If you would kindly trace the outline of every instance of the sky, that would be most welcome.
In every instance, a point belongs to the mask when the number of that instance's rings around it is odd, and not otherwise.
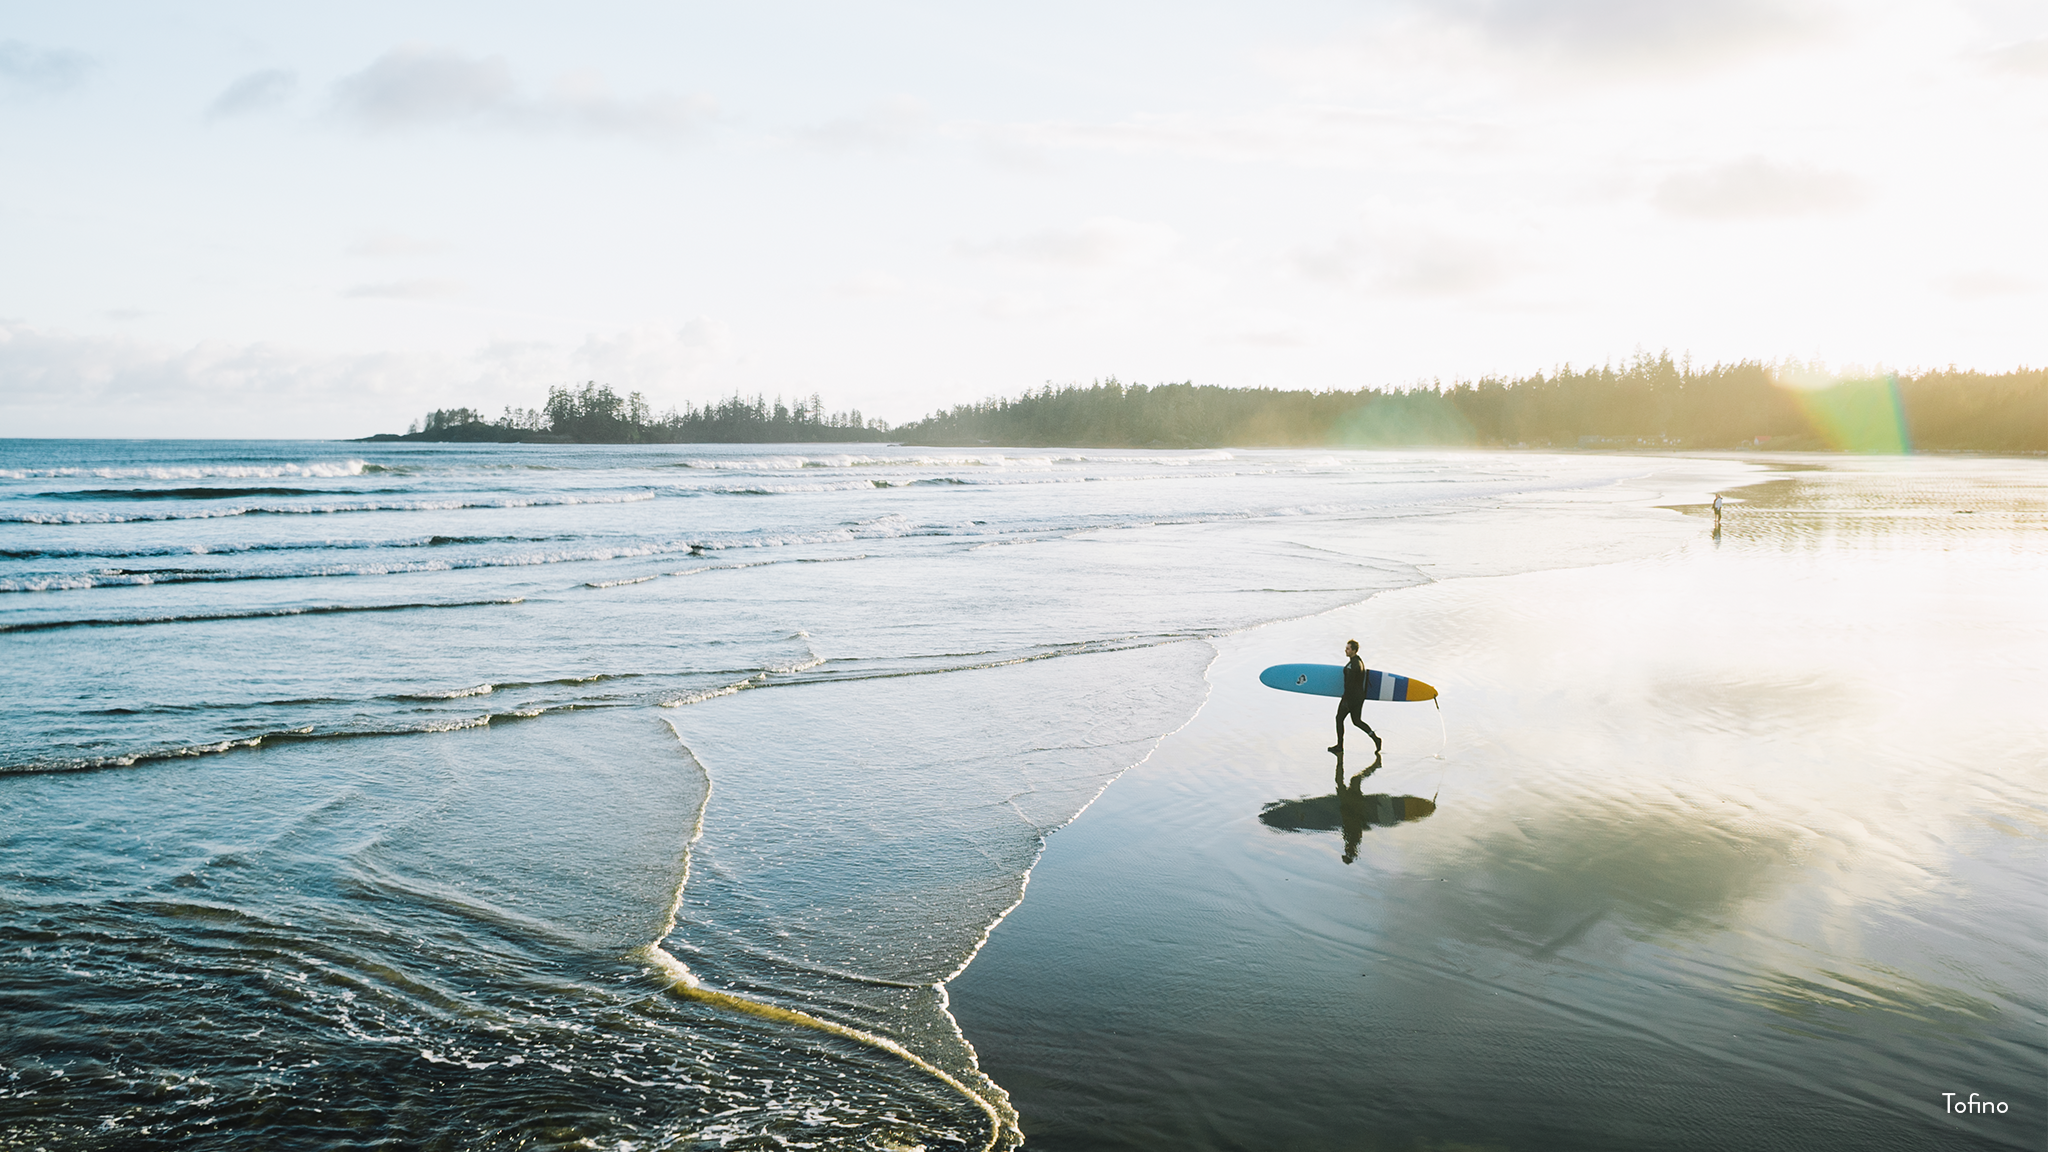
[[[957,403],[1094,379],[1319,389],[1385,388],[1583,367],[1664,351],[1694,361],[1797,361],[1843,372],[2048,365],[2048,7],[2035,0],[1352,0],[1346,3],[654,3],[0,3],[0,436],[357,436],[400,429],[433,407],[538,407],[550,386],[595,381],[643,393],[656,410],[733,395],[811,396],[897,424]]]

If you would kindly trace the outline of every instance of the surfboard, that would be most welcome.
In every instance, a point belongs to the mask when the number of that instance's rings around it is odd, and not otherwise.
[[[1338,831],[1344,827],[1346,808],[1350,806],[1353,819],[1366,826],[1388,827],[1425,818],[1435,812],[1436,806],[1432,800],[1419,797],[1381,794],[1340,794],[1273,802],[1263,805],[1259,815],[1261,822],[1280,832]]]
[[[1259,681],[1266,686],[1286,691],[1334,697],[1343,696],[1343,668],[1339,665],[1307,664],[1284,664],[1270,667],[1261,672]],[[1365,676],[1366,700],[1401,702],[1427,701],[1439,695],[1433,686],[1409,677],[1367,669]]]

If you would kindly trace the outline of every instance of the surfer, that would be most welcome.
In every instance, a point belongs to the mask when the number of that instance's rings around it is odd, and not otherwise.
[[[1712,506],[1715,522],[1717,526],[1721,523],[1723,508],[1723,496],[1717,493],[1714,498]]]
[[[1381,739],[1362,719],[1360,713],[1365,697],[1366,670],[1360,657],[1358,641],[1348,640],[1345,647],[1347,661],[1343,667],[1343,693],[1339,703],[1335,719],[1337,743],[1328,749],[1341,757],[1344,749],[1345,729],[1344,721],[1347,717],[1374,741],[1376,760],[1383,747]]]

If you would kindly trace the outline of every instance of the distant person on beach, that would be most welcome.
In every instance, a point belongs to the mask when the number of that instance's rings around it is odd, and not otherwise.
[[[1713,508],[1714,518],[1717,525],[1720,523],[1722,517],[1723,503],[1723,497],[1717,493],[1714,498],[1713,503]]]
[[[1365,698],[1366,671],[1359,653],[1359,643],[1354,639],[1346,642],[1347,661],[1343,668],[1343,692],[1337,711],[1335,721],[1337,742],[1328,749],[1341,757],[1344,751],[1345,721],[1347,717],[1373,740],[1377,759],[1383,746],[1381,739],[1362,719],[1360,711]]]

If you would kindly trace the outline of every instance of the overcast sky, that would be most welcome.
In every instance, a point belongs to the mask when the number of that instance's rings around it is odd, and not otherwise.
[[[657,409],[732,393],[810,395],[895,422],[992,394],[1094,378],[1330,389],[1530,373],[1666,350],[1699,361],[1796,358],[1843,366],[2014,368],[2048,361],[2048,3],[1905,0],[1448,0],[1430,3],[1096,3],[48,4],[0,0],[0,435],[352,436],[397,429],[433,406],[537,406],[549,385],[594,379],[645,393]]]

